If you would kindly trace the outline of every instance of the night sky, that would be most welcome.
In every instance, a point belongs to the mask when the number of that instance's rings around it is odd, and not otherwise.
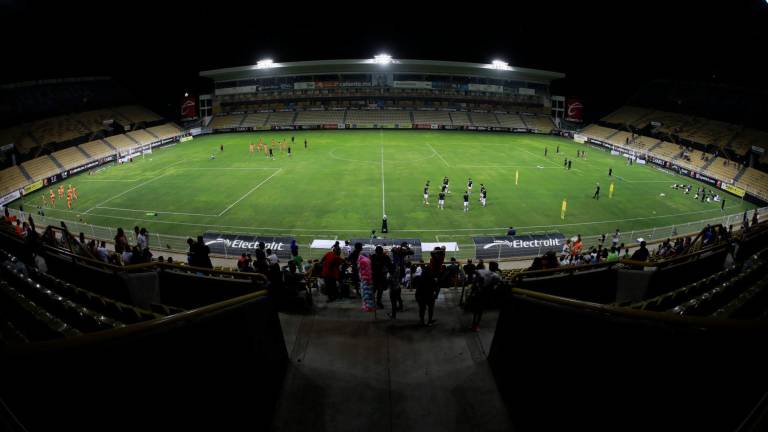
[[[390,2],[322,3],[274,2],[267,8],[255,1],[248,8],[216,1],[216,7],[187,2],[170,7],[155,3],[114,1],[73,6],[71,2],[47,3],[0,0],[0,35],[3,41],[2,83],[71,76],[98,75],[113,76],[144,103],[164,115],[172,116],[184,91],[196,93],[205,89],[205,81],[196,77],[200,70],[253,64],[258,58],[271,57],[278,61],[291,61],[348,58],[368,58],[381,51],[399,58],[487,62],[497,57],[517,66],[565,72],[569,78],[553,84],[553,94],[582,97],[588,117],[599,116],[624,103],[643,84],[657,77],[726,83],[765,89],[768,75],[768,3],[764,0],[701,2],[639,2],[628,8],[629,2],[616,2],[614,7],[597,4],[542,2],[467,3],[464,7],[445,2],[430,6]]]

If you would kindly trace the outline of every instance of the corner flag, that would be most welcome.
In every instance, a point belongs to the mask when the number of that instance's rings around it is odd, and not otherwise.
[[[614,183],[612,182],[609,187],[609,198],[613,198],[612,197],[614,190]]]
[[[567,206],[567,203],[565,199],[564,199],[562,203],[561,212],[561,219],[565,219],[565,215]]]

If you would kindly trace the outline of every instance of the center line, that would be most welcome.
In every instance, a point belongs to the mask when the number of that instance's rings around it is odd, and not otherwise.
[[[385,206],[385,193],[384,170],[384,162],[383,131],[380,130],[381,157],[381,169],[382,191],[382,212],[383,216],[386,215]]]

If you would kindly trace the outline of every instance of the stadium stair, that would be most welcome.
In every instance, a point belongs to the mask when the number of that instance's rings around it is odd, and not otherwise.
[[[161,138],[148,129],[144,129],[145,131],[154,137],[158,139],[159,139]]]
[[[525,120],[525,116],[521,115],[518,115],[525,126],[527,128],[531,128]]]
[[[739,171],[734,177],[734,183],[739,181],[742,176],[746,173],[747,169],[747,167],[746,166],[742,166],[742,167]]]
[[[658,147],[663,143],[663,140],[660,140],[654,144],[650,147],[648,148],[648,152],[651,152]]]
[[[117,150],[110,142],[105,139],[100,139],[100,143],[101,142],[113,150],[117,151]]]
[[[605,138],[605,140],[609,140],[614,136],[619,133],[623,131],[617,130],[615,132]]]
[[[295,122],[298,116],[299,112],[297,112],[299,111],[295,112],[292,118],[291,123],[292,125],[296,123]]]
[[[414,113],[411,109],[408,113],[410,120],[411,124],[415,124]]]
[[[30,182],[34,181],[32,177],[21,164],[17,165],[17,166],[26,179]]]
[[[348,116],[348,110],[346,109],[345,108],[343,117],[342,122],[342,124],[346,124],[347,114]]]
[[[76,149],[80,151],[83,155],[85,155],[88,160],[92,159],[92,156],[90,155],[84,150],[79,146],[75,146]]]
[[[238,126],[241,127],[243,126],[243,124],[248,116],[247,114],[242,117],[240,122],[239,122]]]
[[[54,164],[55,165],[62,170],[64,170],[65,169],[63,165],[53,156],[51,155],[47,155],[47,157],[49,157]]]
[[[132,122],[124,115],[118,111],[116,110],[112,110],[112,113],[115,114],[115,117],[119,117],[118,122],[125,125],[130,125]]]
[[[710,157],[700,169],[702,171],[704,171],[708,169],[710,165],[712,165],[716,159],[715,157]]]
[[[135,143],[139,145],[142,144],[139,142],[134,138],[130,135],[128,134],[123,135]]]

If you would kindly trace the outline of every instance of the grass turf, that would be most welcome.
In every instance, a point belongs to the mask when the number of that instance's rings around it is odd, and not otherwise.
[[[379,231],[383,212],[388,216],[390,237],[416,237],[426,241],[453,241],[470,245],[472,235],[503,235],[507,226],[515,226],[519,232],[559,231],[568,234],[596,235],[620,228],[624,232],[722,216],[719,203],[703,203],[692,198],[699,183],[690,178],[666,173],[649,166],[627,166],[624,158],[559,137],[522,134],[433,131],[370,130],[366,131],[291,131],[209,135],[162,149],[128,164],[110,166],[94,175],[81,174],[64,181],[77,187],[79,197],[72,210],[66,210],[66,200],[57,199],[56,208],[46,207],[46,216],[110,227],[146,226],[150,232],[192,237],[207,230],[268,235],[293,234],[305,245],[315,238],[367,237],[372,229]],[[283,138],[289,141],[295,135],[292,157],[276,149],[276,160],[248,152],[248,143]],[[727,214],[739,213],[754,206],[724,192]],[[437,209],[437,196],[443,175],[451,179],[445,210]],[[475,180],[468,214],[462,211],[462,196],[468,176]],[[24,198],[28,210],[42,204],[40,194],[48,195],[48,187]],[[694,183],[692,195],[669,189],[673,183]],[[429,208],[421,204],[424,181],[431,180]],[[488,188],[488,205],[483,209],[478,201],[481,182]],[[566,220],[560,218],[561,201],[567,200]],[[587,160],[576,159],[576,150],[587,150]],[[599,200],[591,199],[598,181],[601,187]],[[573,159],[571,171],[563,168],[564,158]],[[613,198],[608,197],[610,182],[616,184]],[[515,184],[515,172],[519,172],[519,184]],[[304,150],[305,137],[310,147]]]

